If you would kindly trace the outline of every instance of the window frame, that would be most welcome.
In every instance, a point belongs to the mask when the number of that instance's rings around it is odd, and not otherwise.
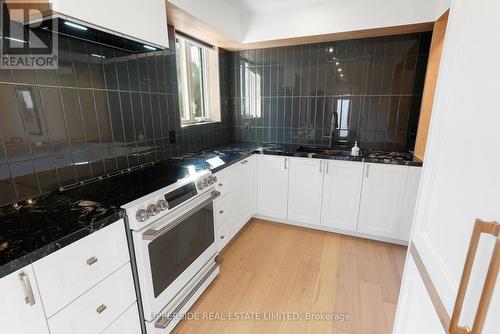
[[[179,96],[179,111],[181,126],[187,126],[196,124],[200,124],[212,122],[211,98],[209,70],[209,61],[208,48],[193,40],[183,36],[176,35],[176,53],[177,76],[179,88],[178,94]],[[192,46],[199,47],[201,59],[201,94],[203,111],[201,117],[197,117],[192,108],[193,93],[192,76],[193,70],[191,48]],[[177,48],[178,42],[180,47]],[[178,51],[184,49],[180,52]]]

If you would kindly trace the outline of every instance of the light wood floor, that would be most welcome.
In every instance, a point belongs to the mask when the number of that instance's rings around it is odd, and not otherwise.
[[[304,318],[307,314],[334,313],[350,314],[350,321],[326,320],[321,321],[299,320],[182,320],[173,333],[302,333],[325,333],[348,334],[391,333],[403,270],[406,247],[324,232],[305,229],[257,220],[253,220],[222,253],[224,259],[219,276],[205,292],[190,311],[202,318],[209,315],[213,317],[237,317],[236,312],[249,312],[248,316],[268,317],[283,312]]]

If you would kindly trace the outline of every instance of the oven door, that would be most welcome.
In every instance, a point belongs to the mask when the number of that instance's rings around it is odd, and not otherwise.
[[[213,199],[218,196],[218,192],[213,191],[205,193],[173,211],[169,215],[162,218],[150,225],[144,230],[134,231],[134,246],[137,256],[137,265],[146,321],[152,321],[166,305],[171,304],[174,299],[179,298],[184,293],[183,288],[198,283],[192,281],[202,274],[206,267],[212,267],[215,256],[217,252],[215,241],[213,206]]]

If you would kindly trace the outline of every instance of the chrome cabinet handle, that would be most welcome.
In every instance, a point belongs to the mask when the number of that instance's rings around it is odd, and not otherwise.
[[[284,169],[287,170],[287,162],[288,158],[285,158],[284,161]]]
[[[86,261],[87,263],[87,265],[91,266],[97,262],[98,262],[98,259],[94,256],[90,258]]]
[[[107,308],[108,307],[104,304],[101,305],[96,309],[97,313],[102,314]]]
[[[368,178],[369,176],[369,171],[370,165],[367,164],[366,166],[365,177]]]
[[[449,333],[454,334],[481,333],[491,299],[494,289],[500,266],[500,224],[497,222],[486,222],[479,219],[476,219],[461,279],[449,328]],[[475,258],[481,234],[492,234],[496,239],[494,248],[488,269],[481,295],[472,327],[462,326],[458,324],[474,263]]]
[[[221,187],[223,186],[223,183],[219,183],[218,186]]]
[[[220,210],[219,213],[219,214],[223,214],[224,212],[224,210]]]
[[[23,272],[19,273],[19,277],[22,283],[25,295],[25,302],[31,306],[35,305],[35,300],[33,291],[29,277],[29,275]]]
[[[222,235],[221,234],[220,239],[224,239],[225,237],[226,236]]]

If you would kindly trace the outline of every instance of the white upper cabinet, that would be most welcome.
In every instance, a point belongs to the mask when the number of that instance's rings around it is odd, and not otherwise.
[[[0,308],[0,321],[2,333],[17,334],[48,334],[49,332],[43,308],[38,289],[31,265],[16,272],[10,274],[0,279],[0,293],[1,297]]]
[[[359,162],[337,161],[330,161],[326,160],[325,173],[323,191],[323,200],[321,225],[328,227],[351,231],[355,232],[357,229],[358,215],[362,185],[363,175],[363,164]]]
[[[52,11],[56,14],[81,23],[92,26],[100,30],[104,30],[119,35],[163,48],[168,48],[168,40],[166,10],[166,5],[165,0],[149,0],[145,1],[129,0],[108,0],[104,1],[94,0],[78,1],[80,0],[53,0],[52,5]]]
[[[398,235],[403,206],[408,170],[407,166],[390,165],[384,164],[365,163],[364,170],[363,184],[358,225],[358,232],[370,234],[384,237],[397,239]]]
[[[287,219],[288,188],[288,167],[290,158],[281,156],[267,156],[261,155],[258,160],[258,213],[264,216],[282,219]]]
[[[288,217],[289,221],[318,225],[320,224],[323,183],[323,173],[325,161],[324,160],[304,158],[291,158],[289,165],[289,185],[288,208]]]

